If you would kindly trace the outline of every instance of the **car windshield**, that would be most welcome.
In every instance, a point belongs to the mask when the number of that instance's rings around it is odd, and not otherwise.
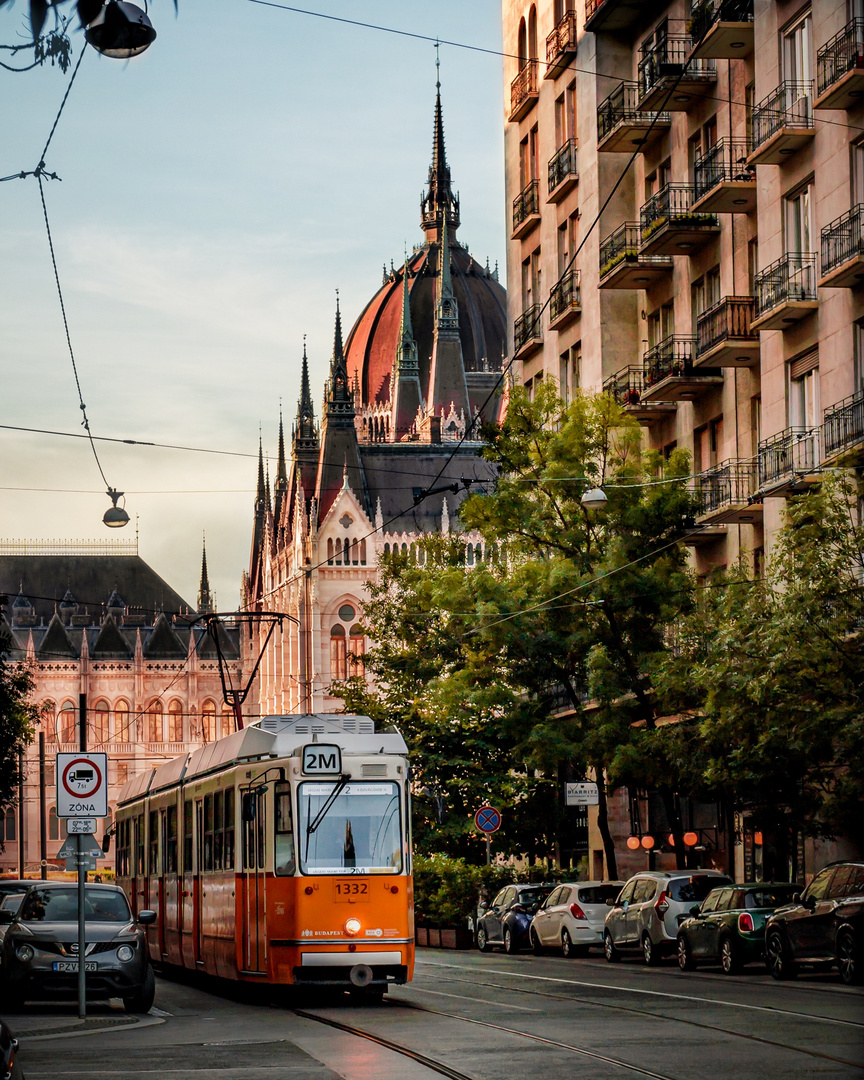
[[[35,888],[27,894],[20,910],[20,917],[22,922],[76,922],[78,917],[78,902],[77,887],[64,888]],[[131,921],[131,914],[126,898],[122,893],[87,889],[85,893],[85,918],[87,922],[111,922],[122,923]]]
[[[551,887],[519,890],[515,902],[530,912],[536,911],[540,904],[552,891]]]
[[[308,874],[381,873],[399,873],[402,868],[402,849],[399,787],[394,783],[349,783],[344,785],[323,816],[322,812],[334,793],[335,783],[306,782],[300,785],[298,801],[300,858],[301,872]]]
[[[579,886],[578,897],[580,903],[605,905],[608,899],[616,899],[621,889],[621,884],[606,884],[602,885],[587,887]]]
[[[4,896],[0,905],[0,909],[13,912],[17,912],[23,899],[24,893],[11,893]]]
[[[683,902],[702,902],[712,890],[725,886],[733,885],[732,881],[724,876],[716,875],[694,875],[692,877],[675,879],[669,882],[668,890],[671,900]]]
[[[749,909],[766,908],[776,908],[792,902],[794,895],[800,891],[799,886],[795,885],[784,886],[780,885],[753,890],[746,893],[744,899],[744,906]]]

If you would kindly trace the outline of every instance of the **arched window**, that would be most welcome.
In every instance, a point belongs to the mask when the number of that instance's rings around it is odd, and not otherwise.
[[[55,711],[56,707],[54,702],[49,700],[43,703],[41,711],[42,717],[42,727],[45,733],[46,741],[51,744],[56,741],[57,735]]]
[[[207,701],[203,703],[202,712],[202,719],[203,739],[205,743],[214,741],[216,737],[216,709],[214,701]]]
[[[48,826],[49,840],[60,840],[60,831],[59,820],[57,814],[56,807],[52,806],[49,811]]]
[[[467,545],[465,559],[467,565],[473,565],[474,561],[474,552],[473,545],[469,544]]]
[[[536,6],[532,5],[529,13],[528,28],[528,52],[530,60],[536,60],[538,56],[537,41],[537,15]]]
[[[16,814],[15,810],[10,808],[6,810],[5,815],[0,816],[0,841],[13,842],[16,840]]]
[[[183,726],[182,703],[176,699],[169,702],[168,717],[168,741],[178,743],[183,742]]]
[[[518,60],[520,68],[524,66],[528,59],[527,40],[527,30],[525,21],[523,17],[520,21],[518,33]]]
[[[360,545],[360,565],[367,565],[367,557],[366,540],[361,538]]]
[[[327,556],[328,564],[333,565],[334,546],[332,537],[327,539]]]
[[[364,659],[366,650],[366,643],[363,631],[359,624],[355,624],[350,631],[349,642],[350,672],[352,677],[357,676],[361,677],[365,675],[365,663]]]
[[[336,541],[335,554],[336,558],[335,559],[336,565],[342,565],[342,542],[341,538],[337,538]]]
[[[389,556],[390,552],[390,546],[389,542],[384,544],[384,554]]]
[[[483,558],[482,549],[480,543],[475,544],[475,559],[476,563],[481,563]]]
[[[100,700],[95,704],[92,726],[93,738],[96,744],[106,744],[109,740],[109,724],[110,712],[108,703],[104,700]]]
[[[223,737],[229,735],[234,731],[235,721],[235,715],[232,706],[224,702],[221,711],[221,734]]]
[[[155,700],[149,706],[147,712],[147,741],[151,743],[159,743],[164,741],[163,709],[161,701]]]
[[[114,738],[116,742],[128,742],[133,741],[130,731],[129,706],[125,701],[121,700],[116,703],[114,707]]]
[[[59,718],[59,730],[60,742],[65,743],[73,743],[76,739],[76,708],[72,701],[66,701],[62,706]]]
[[[347,660],[346,635],[344,627],[339,623],[332,627],[330,634],[330,663],[331,677],[338,682],[347,679]]]

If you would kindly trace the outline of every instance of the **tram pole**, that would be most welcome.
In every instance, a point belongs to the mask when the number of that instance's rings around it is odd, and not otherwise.
[[[47,840],[46,817],[46,770],[45,747],[45,732],[40,730],[39,735],[39,823],[40,845],[40,880],[47,880]]]
[[[78,1015],[80,1019],[86,1019],[86,967],[85,896],[86,870],[82,848],[82,836],[76,834],[78,885]],[[79,750],[84,754],[87,750],[87,694],[82,692],[79,696]]]

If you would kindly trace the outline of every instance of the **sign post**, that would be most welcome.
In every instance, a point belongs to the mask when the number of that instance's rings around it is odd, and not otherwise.
[[[502,817],[500,811],[490,805],[486,804],[475,813],[474,819],[476,828],[485,834],[486,844],[486,861],[487,867],[491,862],[491,834],[500,828]]]

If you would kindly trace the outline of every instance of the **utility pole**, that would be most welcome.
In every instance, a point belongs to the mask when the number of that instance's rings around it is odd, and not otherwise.
[[[39,816],[40,838],[40,879],[47,880],[47,840],[46,817],[46,771],[45,748],[45,734],[41,729],[38,736],[39,742]]]
[[[86,961],[85,900],[86,869],[82,847],[83,843],[81,835],[76,835],[78,865],[78,1014],[81,1019],[86,1019]],[[87,750],[87,694],[82,692],[79,696],[79,750],[84,754]]]
[[[26,861],[25,840],[25,812],[24,799],[25,795],[24,774],[24,756],[23,751],[19,751],[18,759],[19,785],[17,814],[18,822],[18,848],[19,878],[24,879]]]

